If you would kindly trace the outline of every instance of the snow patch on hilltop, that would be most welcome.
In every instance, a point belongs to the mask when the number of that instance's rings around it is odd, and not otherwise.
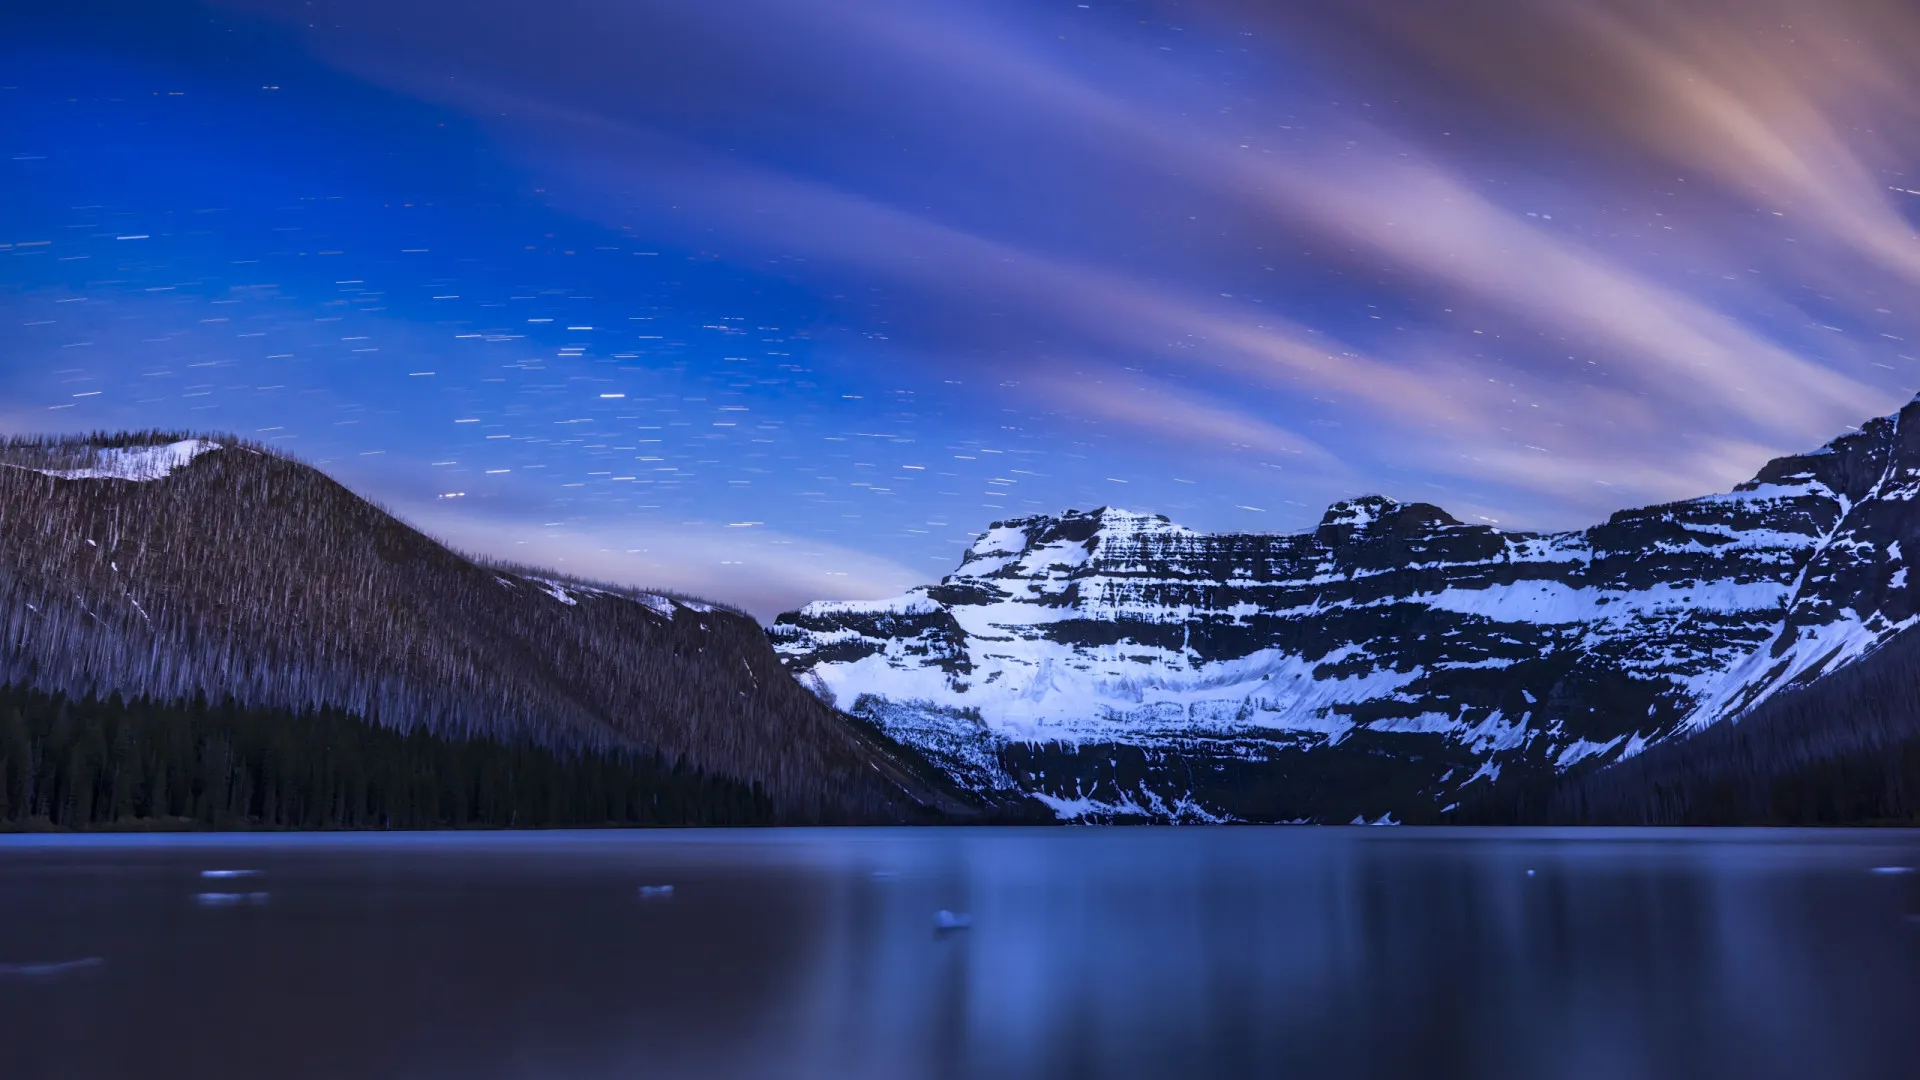
[[[165,478],[175,470],[185,467],[202,454],[222,449],[221,444],[199,439],[187,439],[160,446],[100,448],[94,451],[94,463],[90,466],[66,469],[52,469],[11,466],[53,477],[72,480],[91,479],[114,479],[138,482],[154,481]]]

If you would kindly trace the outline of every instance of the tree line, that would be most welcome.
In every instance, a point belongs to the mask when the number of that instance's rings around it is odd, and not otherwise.
[[[0,689],[0,829],[204,828],[333,829],[510,828],[663,825],[747,825],[772,823],[775,809],[762,789],[642,755],[591,750],[566,752],[483,737],[450,740],[418,727],[405,732],[384,728],[337,709],[247,708],[232,701],[72,698],[17,685]]]
[[[939,816],[930,806],[958,804],[911,768],[911,751],[879,744],[792,680],[754,619],[712,605],[687,603],[484,562],[448,549],[312,468],[256,443],[214,435],[220,446],[156,482],[58,478],[32,470],[88,466],[101,448],[165,444],[181,433],[147,432],[80,439],[15,438],[1,444],[0,479],[0,683],[22,683],[75,698],[117,692],[159,701],[234,700],[259,709],[341,710],[386,728],[541,746],[563,755],[641,752],[704,773],[762,786],[783,822],[900,822]]]
[[[1455,820],[1471,823],[1578,825],[1920,825],[1920,636],[1910,629],[1865,658],[1802,687],[1778,694],[1736,721],[1724,721],[1697,734],[1660,743],[1632,758],[1604,767],[1583,767],[1493,793],[1457,813]]]

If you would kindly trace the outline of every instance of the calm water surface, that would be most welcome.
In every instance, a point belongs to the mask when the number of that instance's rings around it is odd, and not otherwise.
[[[1460,1078],[1902,1078],[1920,1076],[1920,874],[1920,834],[1893,832],[1464,832],[1381,829],[783,831],[142,838],[0,838],[0,1078],[679,1078],[1455,1077]],[[967,929],[936,929],[940,910],[971,917]]]

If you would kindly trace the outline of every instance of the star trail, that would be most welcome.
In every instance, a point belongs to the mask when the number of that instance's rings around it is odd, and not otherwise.
[[[1479,1],[1455,5],[1193,2],[454,3],[449,0],[236,0],[224,3],[76,3],[0,15],[0,399],[0,423],[17,432],[159,429],[232,433],[287,449],[462,549],[736,602],[763,616],[813,598],[882,596],[947,572],[971,537],[997,518],[1114,504],[1208,530],[1299,530],[1336,499],[1374,491],[1513,527],[1576,527],[1623,507],[1706,493],[1904,401],[1914,390],[1920,277],[1920,13],[1901,3]]]

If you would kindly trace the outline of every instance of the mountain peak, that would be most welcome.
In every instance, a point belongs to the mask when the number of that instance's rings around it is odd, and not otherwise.
[[[1055,515],[1042,514],[993,522],[976,540],[967,553],[967,560],[1017,554],[1034,548],[1063,543],[1082,544],[1099,537],[1110,539],[1126,538],[1151,533],[1185,533],[1189,531],[1169,520],[1166,516],[1138,513],[1115,507],[1104,506],[1088,511],[1070,509]]]
[[[1331,546],[1376,536],[1414,532],[1438,526],[1458,526],[1460,522],[1438,506],[1427,503],[1402,503],[1384,495],[1371,494],[1334,503],[1328,508],[1315,532],[1316,539]]]

